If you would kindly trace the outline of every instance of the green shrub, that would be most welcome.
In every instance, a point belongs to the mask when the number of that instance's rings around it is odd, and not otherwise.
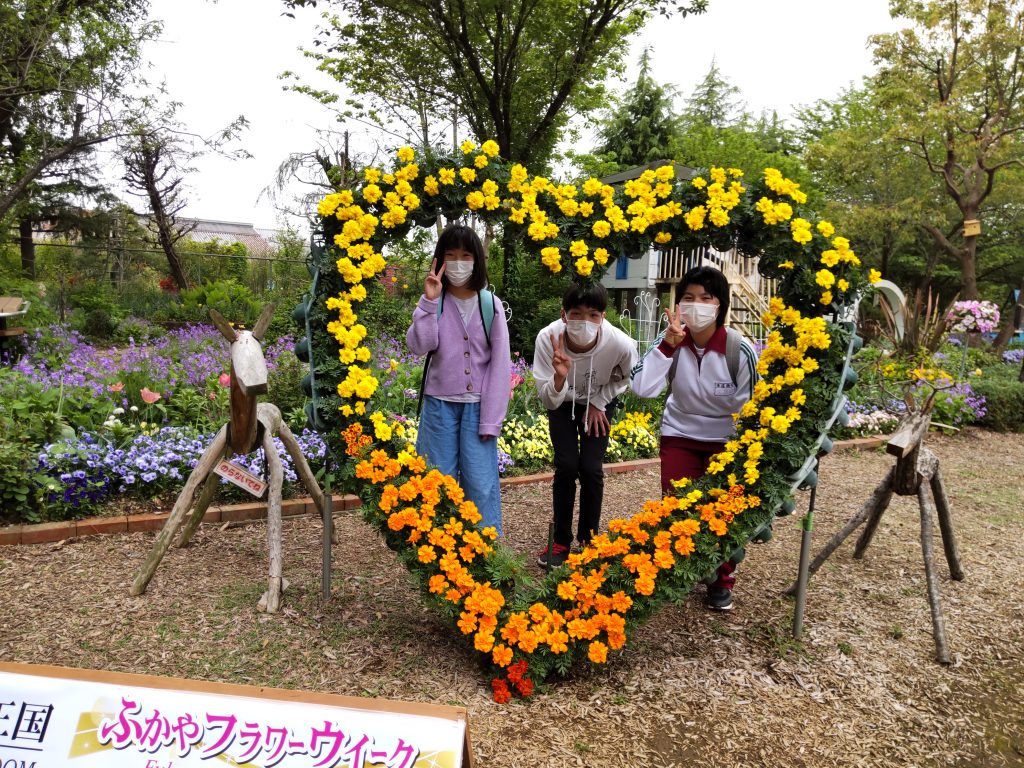
[[[69,292],[68,299],[69,306],[74,309],[80,309],[87,318],[90,313],[100,310],[116,321],[127,314],[120,305],[119,298],[114,290],[106,283],[95,281],[90,281],[82,284]]]
[[[215,309],[230,322],[252,328],[262,308],[262,304],[248,288],[232,280],[224,280],[205,284],[181,292],[182,303],[176,314],[176,319],[188,322],[209,322],[209,309]]]
[[[129,316],[118,323],[113,335],[113,340],[120,344],[128,344],[133,341],[137,344],[143,344],[156,339],[164,333],[164,329],[139,317]]]
[[[277,357],[275,369],[268,371],[268,385],[269,401],[277,405],[284,415],[304,406],[306,399],[300,385],[302,379],[308,371],[308,366],[299,361],[292,351],[284,351]]]
[[[117,321],[103,308],[97,308],[89,310],[85,316],[83,330],[86,335],[97,340],[105,341],[111,339],[118,325]]]
[[[990,379],[980,379],[971,383],[976,392],[986,398],[986,414],[979,422],[982,426],[999,431],[1016,432],[1024,432],[1024,383],[1010,380]]]

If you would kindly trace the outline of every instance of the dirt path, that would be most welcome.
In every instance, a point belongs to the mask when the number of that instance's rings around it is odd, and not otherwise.
[[[310,518],[285,523],[285,572],[292,583],[283,613],[270,617],[254,610],[266,570],[263,526],[202,530],[191,549],[169,553],[145,597],[128,596],[129,577],[153,541],[149,533],[102,537],[55,545],[0,548],[0,659],[457,704],[469,707],[475,752],[481,766],[677,766],[697,764],[788,766],[1024,766],[1024,437],[972,431],[954,438],[930,437],[948,484],[967,581],[956,583],[939,573],[954,666],[936,665],[921,559],[916,501],[895,498],[864,560],[852,560],[852,541],[839,550],[811,582],[803,643],[790,639],[792,602],[779,594],[794,576],[800,540],[796,516],[778,521],[773,542],[753,548],[738,574],[735,611],[724,615],[705,612],[697,595],[655,617],[604,669],[579,671],[572,679],[543,686],[530,701],[497,706],[470,652],[423,608],[405,573],[373,533],[354,515],[340,521],[332,602],[319,603],[319,525]],[[823,462],[815,537],[815,551],[863,502],[892,462],[881,451],[841,453]],[[505,493],[506,528],[511,545],[530,554],[543,545],[549,511],[549,487],[508,488]],[[608,478],[604,517],[629,513],[658,488],[654,471]]]

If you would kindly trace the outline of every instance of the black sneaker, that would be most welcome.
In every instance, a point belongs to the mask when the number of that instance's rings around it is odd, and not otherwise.
[[[733,607],[732,590],[728,588],[709,586],[704,599],[704,605],[711,610],[722,611],[730,611]]]
[[[559,567],[565,563],[570,553],[570,546],[554,543],[551,548],[551,552],[546,548],[541,552],[538,558],[538,563],[541,567],[550,568]]]

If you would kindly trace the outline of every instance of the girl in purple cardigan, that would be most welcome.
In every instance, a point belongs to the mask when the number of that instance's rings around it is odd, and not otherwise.
[[[499,536],[503,533],[497,452],[497,442],[510,398],[511,363],[508,331],[503,307],[499,299],[485,289],[487,278],[485,256],[481,240],[470,227],[452,223],[441,234],[406,339],[413,354],[430,355],[423,391],[423,399],[416,450],[444,473],[457,478],[467,498],[475,503],[482,516],[481,527],[493,527]],[[485,315],[491,318],[489,332],[485,328]]]

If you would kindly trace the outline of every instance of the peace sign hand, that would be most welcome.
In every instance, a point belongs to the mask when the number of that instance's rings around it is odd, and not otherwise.
[[[432,262],[424,282],[423,294],[429,300],[436,300],[440,297],[442,290],[442,284],[441,277],[444,273],[446,265],[444,263],[438,269],[436,257]]]
[[[550,337],[552,345],[552,351],[551,364],[555,374],[556,380],[564,382],[568,374],[571,363],[570,359],[563,349],[561,335],[553,332]],[[556,389],[562,389],[558,385]]]
[[[665,308],[665,315],[669,323],[664,336],[665,343],[674,348],[678,346],[683,340],[683,331],[684,327],[682,319],[682,313],[679,305],[676,305],[674,314],[670,308]]]

